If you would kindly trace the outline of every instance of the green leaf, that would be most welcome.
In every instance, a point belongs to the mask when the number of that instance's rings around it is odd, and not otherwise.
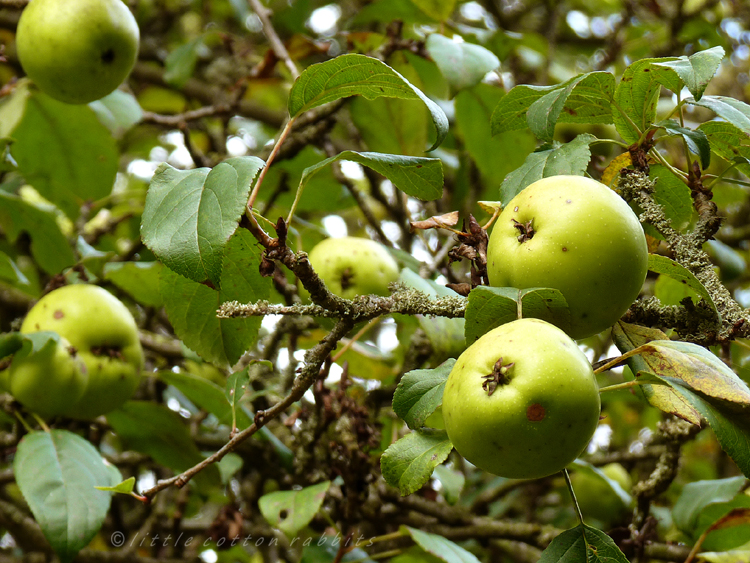
[[[562,87],[546,94],[534,102],[528,109],[526,119],[531,130],[541,141],[548,142],[552,140],[557,122],[595,123],[612,123],[612,102],[614,86],[614,77],[609,73],[597,72],[580,75],[569,81]]]
[[[698,293],[709,307],[716,313],[719,318],[719,313],[710,295],[707,290],[699,280],[688,270],[683,266],[667,257],[654,254],[649,254],[648,270],[660,274],[666,275],[687,285]]]
[[[577,459],[572,462],[571,466],[576,472],[588,475],[594,479],[600,481],[614,493],[622,502],[623,506],[630,506],[632,499],[631,495],[615,480],[609,477],[600,469],[580,459]]]
[[[238,412],[241,400],[249,384],[249,367],[246,366],[244,369],[233,373],[228,377],[226,386],[224,390],[224,399],[229,406],[232,412]],[[237,419],[232,419],[233,425]]]
[[[561,123],[575,123],[594,124],[601,123],[608,124],[613,122],[613,105],[615,86],[615,78],[611,73],[598,71],[584,74],[569,95],[558,120]]]
[[[30,283],[28,279],[9,256],[3,252],[0,251],[0,280],[8,283],[15,287],[28,285]]]
[[[694,532],[699,520],[700,515],[704,508],[712,504],[722,503],[730,501],[744,488],[746,481],[744,477],[739,476],[722,479],[717,479],[687,483],[675,503],[672,510],[674,524],[682,531],[690,535]]]
[[[165,68],[164,79],[168,84],[177,88],[181,88],[193,74],[198,58],[198,53],[200,49],[204,47],[205,35],[201,35],[174,49],[169,53],[164,62]]]
[[[391,154],[412,155],[422,153],[427,145],[430,116],[426,107],[419,101],[384,97],[368,101],[361,97],[353,97],[349,103],[349,109],[352,120],[370,151]],[[416,69],[408,62],[402,51],[397,51],[389,60],[391,66],[413,84],[421,88],[422,81]]]
[[[0,333],[0,361],[21,349],[27,336],[18,332]]]
[[[492,136],[490,121],[492,110],[503,96],[502,91],[488,84],[480,84],[469,90],[460,91],[454,100],[456,126],[468,153],[481,173],[483,189],[481,197],[494,198],[506,175],[523,164],[524,160],[536,147],[535,137],[527,130],[511,131],[501,135]],[[526,129],[525,120],[521,129]],[[497,156],[503,154],[503,159]]]
[[[18,445],[13,464],[13,470],[17,484],[48,541],[63,563],[67,563],[94,538],[102,525],[109,509],[111,495],[107,492],[96,490],[96,486],[108,486],[113,484],[113,473],[96,449],[87,441],[77,435],[65,430],[52,430],[48,432],[32,432],[26,435]]]
[[[136,98],[130,93],[117,89],[103,98],[90,103],[89,106],[96,114],[99,121],[108,128],[116,139],[122,138],[127,131],[142,120],[143,112]]]
[[[442,109],[398,73],[383,62],[368,56],[357,54],[346,54],[325,62],[312,65],[305,69],[293,84],[289,97],[288,108],[290,116],[295,117],[306,111],[338,99],[355,95],[361,95],[368,99],[374,99],[382,96],[406,99],[419,99],[423,101],[431,113],[437,132],[437,138],[430,150],[437,148],[447,135],[449,127],[448,119]]]
[[[295,190],[289,188],[299,185],[305,169],[316,165],[326,159],[324,153],[312,145],[304,147],[294,158],[276,162],[267,172],[259,195],[267,201],[274,200],[274,211],[278,208],[286,210],[291,209],[296,197]],[[307,211],[324,212],[330,213],[351,208],[355,202],[349,190],[336,180],[332,170],[324,167],[309,180],[297,203],[297,212]]]
[[[237,157],[226,160],[211,169],[203,168],[194,170],[180,171],[163,162],[156,171],[147,194],[142,220],[141,230],[143,241],[166,266],[187,278],[200,283],[209,280],[217,287],[220,282],[222,262],[228,241],[237,228],[240,219],[245,210],[250,189],[256,175],[264,165],[263,161],[255,157]]]
[[[666,120],[656,124],[657,127],[662,127],[671,135],[681,135],[690,150],[693,154],[699,155],[702,169],[706,169],[710,166],[711,154],[711,147],[705,132],[700,129],[695,130],[679,126],[679,123],[673,120]]]
[[[373,22],[377,22],[389,24],[393,21],[398,20],[404,22],[404,24],[427,24],[434,23],[435,19],[430,17],[416,6],[413,2],[401,0],[375,0],[371,3],[362,5],[356,14],[349,23],[353,26],[359,26]]]
[[[499,288],[484,286],[478,286],[469,293],[467,306],[465,314],[466,324],[466,339],[470,344],[494,328],[517,319],[519,310],[519,302],[521,303],[522,317],[527,318],[540,318],[563,328],[568,326],[570,322],[570,314],[566,300],[558,290],[549,288],[532,288],[520,290],[515,288]]]
[[[729,162],[734,162],[738,157],[746,161],[750,161],[750,132],[743,131],[734,125],[730,123],[718,121],[712,121],[701,124],[698,129],[703,131],[707,138],[711,148],[718,156]],[[746,176],[750,176],[750,164],[745,162],[738,164],[737,168]]]
[[[232,410],[226,399],[224,389],[209,380],[187,372],[176,373],[171,371],[162,371],[158,374],[160,379],[180,390],[187,398],[197,406],[214,415],[220,423],[231,427],[233,421]],[[253,421],[239,408],[236,413],[237,428],[242,429],[248,428]]]
[[[459,501],[461,493],[465,484],[465,476],[463,472],[451,469],[445,465],[438,465],[433,472],[434,477],[437,478],[441,486],[440,490],[446,501],[449,505],[454,505]]]
[[[393,400],[393,411],[406,422],[409,427],[414,430],[422,427],[427,419],[442,403],[442,398],[444,387],[455,361],[454,359],[450,359],[434,369],[425,369],[413,370],[405,374],[400,381],[394,393]]]
[[[424,428],[417,431],[411,432],[388,447],[381,457],[381,469],[383,477],[388,484],[398,488],[403,497],[420,489],[430,478],[436,466],[445,461],[452,450],[453,446],[444,430],[439,430]]]
[[[135,477],[131,477],[115,485],[111,486],[96,486],[95,488],[98,490],[107,491],[117,493],[130,495],[134,490],[135,481]]]
[[[452,14],[455,8],[456,0],[411,0],[411,2],[419,8],[422,12],[438,22],[443,22],[448,20]]]
[[[51,275],[60,274],[64,269],[73,265],[76,261],[74,253],[67,239],[60,229],[54,211],[42,208],[32,203],[27,202],[16,196],[0,191],[0,225],[11,243],[15,243],[22,232],[26,232],[31,237],[31,254],[42,270]]]
[[[746,477],[750,477],[750,424],[746,413],[738,413],[730,410],[714,401],[706,400],[688,388],[677,379],[677,384],[672,387],[689,402],[708,422],[715,434],[722,448],[732,459],[737,465],[740,470]]]
[[[457,42],[441,34],[433,33],[428,36],[425,46],[429,55],[435,62],[448,83],[456,90],[470,88],[481,82],[485,75],[489,72],[496,69],[500,66],[500,62],[496,55],[480,45],[464,42]]]
[[[11,154],[18,166],[18,170],[28,182],[45,198],[57,206],[71,219],[77,218],[84,203],[101,199],[111,193],[118,167],[118,153],[114,139],[105,126],[101,124],[93,110],[86,105],[75,105],[62,103],[36,90],[32,92],[22,85],[13,93],[13,98],[18,98],[20,107],[7,103],[0,106],[0,123],[9,123],[11,127],[0,126],[0,137],[12,136]],[[22,118],[7,115],[9,111],[14,112],[20,110]]]
[[[153,262],[109,262],[104,266],[103,273],[104,279],[111,282],[120,289],[127,293],[139,303],[152,307],[160,307],[164,304],[159,289],[159,282],[163,266],[160,262]]]
[[[679,379],[695,390],[708,397],[721,400],[743,407],[750,407],[750,390],[745,382],[736,375],[728,366],[709,350],[693,343],[667,340],[656,340],[648,343],[641,355],[650,367],[649,371],[663,378],[669,377]]]
[[[167,314],[177,335],[190,348],[207,360],[225,368],[235,364],[244,353],[256,341],[261,321],[260,317],[225,319],[217,319],[216,311],[222,303],[229,301],[248,303],[266,299],[270,293],[271,280],[260,276],[258,269],[262,253],[251,234],[243,229],[239,229],[228,243],[224,260],[219,291],[187,279],[165,268],[162,272],[160,290],[163,297]]]
[[[205,459],[191,437],[187,424],[178,414],[163,405],[142,401],[128,401],[120,408],[107,414],[106,418],[113,430],[128,448],[148,455],[157,463],[178,472],[182,472],[196,465]],[[220,480],[217,468],[211,464],[191,480],[203,491],[219,484]]]
[[[689,298],[692,302],[697,304],[701,299],[699,295],[688,286],[670,277],[663,275],[659,275],[654,283],[653,290],[654,296],[664,305],[672,306],[681,305],[685,298]]]
[[[358,152],[346,150],[332,157],[326,159],[304,170],[298,190],[298,198],[311,177],[326,166],[335,161],[344,160],[356,162],[374,170],[387,178],[399,189],[409,195],[425,201],[430,201],[440,198],[443,192],[443,178],[442,163],[440,159],[365,152]]]
[[[703,96],[700,101],[693,99],[684,100],[689,104],[707,108],[714,112],[723,119],[733,125],[746,134],[750,134],[750,105],[730,97],[720,96]]]
[[[649,178],[654,181],[654,190],[653,197],[656,202],[663,207],[666,216],[670,221],[673,228],[679,231],[683,230],[688,226],[693,212],[693,202],[688,186],[667,168],[661,165],[655,164],[650,166]],[[662,238],[654,228],[652,235],[658,235],[657,239]],[[650,230],[648,224],[645,228]]]
[[[552,540],[550,544],[542,553],[539,563],[628,563],[628,560],[610,537],[598,529],[586,525],[582,525],[563,532]]]
[[[666,62],[654,63],[655,66],[671,69],[678,75],[681,81],[689,90],[696,100],[700,100],[708,84],[717,72],[726,52],[720,45],[694,54],[688,57],[682,56],[675,60]],[[672,91],[679,93],[680,88]]]
[[[75,246],[79,259],[78,264],[84,267],[96,277],[101,277],[104,266],[115,256],[114,251],[100,251],[87,243],[83,236],[79,235],[76,240]]]
[[[557,175],[584,175],[591,156],[589,145],[597,139],[591,134],[580,134],[573,141],[560,145],[556,144],[553,148],[532,153],[526,159],[522,166],[509,174],[505,179],[500,190],[500,199],[505,205],[525,187],[542,178]]]
[[[514,87],[502,98],[494,109],[491,116],[491,131],[493,136],[507,132],[528,128],[527,113],[529,108],[546,94],[551,93],[565,86],[563,85],[542,86],[530,85],[518,85]]]
[[[419,546],[427,552],[447,563],[479,563],[479,560],[470,552],[451,541],[439,535],[426,532],[406,526],[402,528]]]
[[[663,74],[669,71],[655,72],[654,63],[669,62],[675,58],[660,58],[658,59],[642,59],[634,62],[627,67],[615,91],[613,113],[613,120],[618,132],[626,143],[635,143],[645,131],[649,130],[655,119],[657,103],[663,79]]]
[[[649,404],[662,411],[679,417],[695,425],[701,425],[700,413],[679,393],[671,387],[660,385],[641,384],[634,389]],[[622,354],[651,341],[665,339],[666,335],[658,330],[630,324],[619,321],[614,326],[612,332],[613,341]],[[647,373],[652,369],[643,357],[637,355],[628,359],[627,363],[632,373],[637,374]]]
[[[523,85],[516,86],[502,99],[493,112],[491,122],[493,135],[509,131],[530,127],[537,136],[544,140],[551,140],[556,123],[612,123],[612,103],[614,95],[615,84],[613,75],[605,72],[593,72],[576,76],[565,83],[546,87]]]
[[[263,516],[270,525],[280,529],[290,538],[294,536],[310,523],[320,509],[330,486],[330,481],[325,481],[315,485],[294,491],[277,491],[262,496],[258,501],[259,508]]]

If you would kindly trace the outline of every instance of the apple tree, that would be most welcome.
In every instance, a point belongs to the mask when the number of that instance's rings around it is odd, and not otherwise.
[[[369,562],[746,561],[750,555],[750,315],[750,190],[750,7],[730,0],[515,0],[127,0],[0,0],[0,561],[100,562]],[[603,191],[572,215],[555,206],[571,204],[581,183]],[[544,375],[506,400],[531,359]],[[504,361],[492,335],[507,333],[516,339]],[[530,202],[538,181],[552,185],[554,199]],[[534,248],[534,276],[512,261]],[[523,424],[486,406],[491,398],[498,409],[516,406]],[[535,433],[554,411],[564,413],[541,437]],[[558,233],[545,247],[544,222]],[[578,380],[560,377],[569,363]]]

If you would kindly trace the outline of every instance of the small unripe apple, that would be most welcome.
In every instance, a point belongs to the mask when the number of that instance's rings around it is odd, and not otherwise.
[[[383,245],[369,239],[349,236],[338,238],[328,238],[317,244],[309,253],[309,260],[316,272],[332,293],[347,299],[351,299],[358,295],[374,294],[383,296],[389,294],[388,285],[399,279],[399,269],[395,260]]]
[[[87,103],[106,96],[120,85],[132,70],[137,57],[139,41],[139,29],[134,17],[122,0],[31,0],[22,13],[17,27],[16,42],[18,57],[25,72],[44,93],[63,102],[74,104]]]
[[[598,424],[600,412],[599,390],[590,363],[574,341],[560,329],[544,321],[536,319],[521,319],[500,326],[483,335],[461,354],[454,365],[446,383],[442,404],[442,413],[447,433],[455,448],[464,458],[481,469],[506,478],[527,479],[545,477],[561,470],[578,457],[588,444]]]
[[[113,410],[130,398],[139,384],[144,359],[136,323],[128,308],[113,295],[101,287],[87,284],[75,284],[62,287],[47,294],[34,305],[22,323],[21,332],[53,331],[68,340],[88,369],[88,380],[84,392],[71,409],[71,418],[90,419]]]
[[[538,287],[558,289],[566,299],[570,312],[570,323],[562,327],[572,338],[579,339],[594,335],[610,327],[623,315],[638,296],[647,274],[648,250],[644,232],[637,216],[620,196],[600,182],[580,176],[555,176],[542,179],[528,186],[509,202],[498,217],[490,237],[487,252],[489,281],[492,286],[525,289]]]
[[[72,408],[82,395],[88,380],[87,368],[73,346],[64,338],[52,332],[41,332],[30,335],[30,339],[35,339],[40,347],[36,350],[23,349],[16,353],[4,379],[4,383],[10,393],[28,409],[45,418],[60,415],[70,416]]]

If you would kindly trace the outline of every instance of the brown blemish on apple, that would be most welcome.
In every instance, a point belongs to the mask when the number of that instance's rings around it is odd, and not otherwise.
[[[53,313],[53,317],[56,319],[60,319],[64,317],[65,315],[63,311],[58,309]]]
[[[528,420],[534,422],[540,421],[544,419],[546,414],[544,407],[540,404],[534,403],[527,408],[526,415]]]

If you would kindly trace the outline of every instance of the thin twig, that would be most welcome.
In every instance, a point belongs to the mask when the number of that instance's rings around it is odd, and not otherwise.
[[[270,16],[273,12],[261,4],[260,0],[247,0],[251,8],[258,16],[263,26],[263,30],[273,51],[279,59],[283,60],[294,80],[299,76],[299,72],[295,64],[291,58],[283,43],[277,34],[270,20]]]
[[[289,394],[280,401],[267,410],[257,412],[254,421],[248,428],[237,434],[215,453],[184,472],[171,478],[159,481],[154,487],[142,492],[143,497],[151,499],[160,491],[172,486],[181,488],[185,485],[196,475],[209,466],[219,461],[243,442],[253,435],[271,420],[278,416],[294,403],[301,399],[304,394],[317,378],[319,374],[320,367],[341,338],[353,327],[354,323],[347,319],[343,319],[338,322],[330,333],[318,344],[306,353],[305,364],[300,375],[295,382]]]
[[[261,171],[256,182],[247,204],[247,209],[251,212],[263,181],[268,169],[275,158],[289,133],[295,120],[294,118],[290,118],[287,122],[271,152],[267,160],[265,165]]]
[[[207,117],[226,114],[232,111],[232,106],[229,104],[217,104],[202,107],[197,109],[174,115],[164,115],[148,111],[144,111],[142,115],[142,122],[153,123],[166,126],[179,127],[181,124]]]

